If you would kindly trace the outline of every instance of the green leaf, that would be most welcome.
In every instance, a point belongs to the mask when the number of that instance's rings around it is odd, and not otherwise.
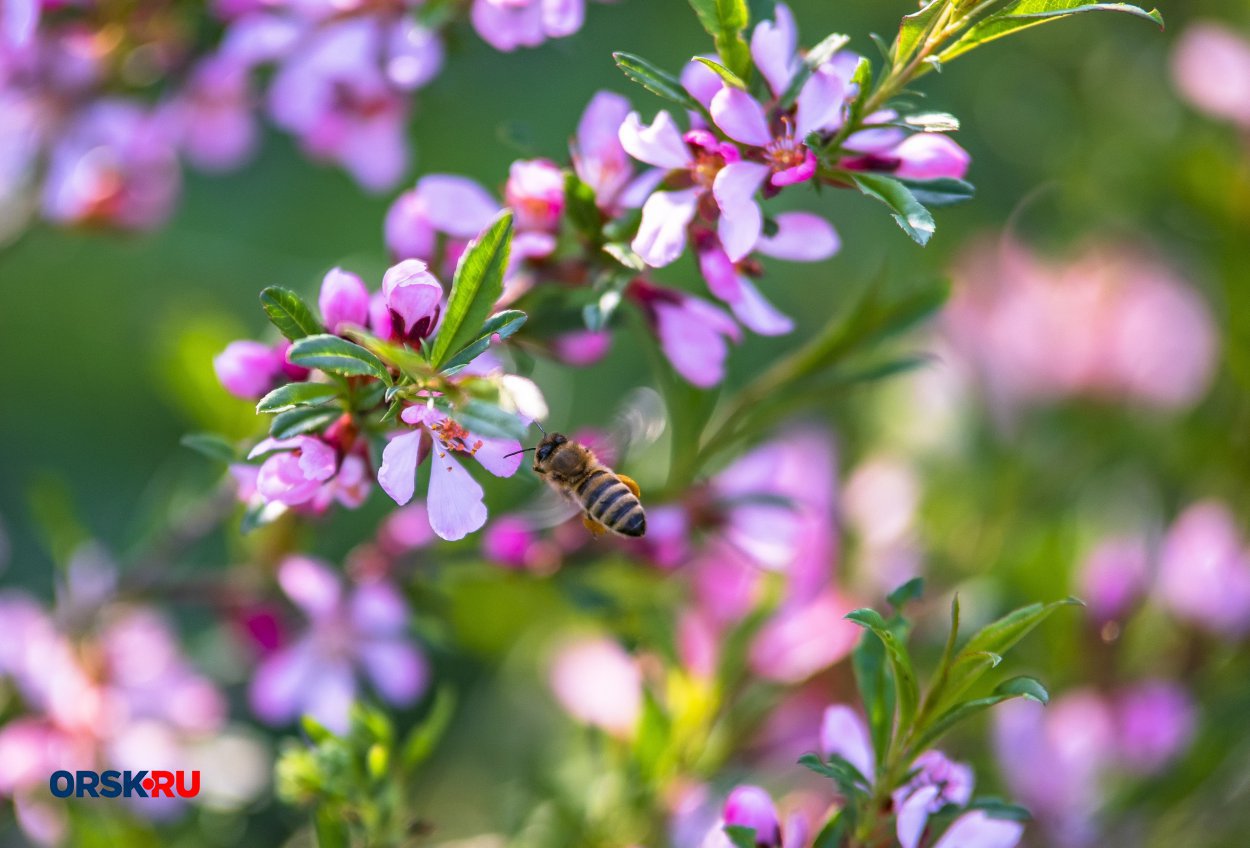
[[[751,59],[749,49],[741,34],[749,22],[749,12],[746,0],[689,0],[702,26],[713,38],[719,55],[727,68],[739,77],[747,77],[751,66]]]
[[[390,375],[386,365],[374,354],[361,346],[335,335],[321,334],[302,338],[294,342],[288,353],[288,361],[300,366],[342,376],[372,376],[389,383]]]
[[[893,734],[895,700],[894,689],[887,670],[885,646],[873,633],[865,632],[861,637],[852,655],[852,664],[857,686],[865,709],[877,763],[884,762],[892,740]]]
[[[436,691],[431,705],[425,717],[409,734],[403,747],[402,762],[405,769],[411,769],[428,759],[438,743],[444,735],[454,715],[456,700],[453,690],[446,686],[442,686]]]
[[[310,715],[304,714],[300,719],[300,723],[302,728],[309,739],[315,746],[335,738],[332,732]]]
[[[878,637],[886,648],[886,652],[895,681],[895,688],[898,704],[898,727],[902,729],[911,727],[919,702],[919,689],[917,680],[906,648],[887,623],[874,609],[859,609],[847,614],[845,618],[868,629]]]
[[[901,21],[899,32],[894,42],[891,55],[895,65],[901,65],[907,62],[928,34],[935,20],[947,4],[947,0],[931,0],[928,4],[912,14],[904,16]]]
[[[314,407],[300,407],[277,414],[271,422],[270,435],[276,439],[285,439],[302,434],[322,430],[342,416],[342,411],[336,408],[329,409]]]
[[[682,87],[678,79],[646,60],[633,54],[622,52],[614,52],[613,57],[617,65],[629,79],[641,85],[652,93],[679,105],[683,108],[700,112],[704,111],[704,107]]]
[[[1028,822],[1034,820],[1030,810],[1022,806],[1005,802],[1000,799],[992,797],[979,797],[974,799],[966,806],[965,810],[981,810],[990,818],[1023,822]]]
[[[818,774],[833,779],[844,793],[870,790],[871,786],[870,778],[864,775],[851,763],[839,755],[831,755],[826,761],[811,752],[800,757],[799,764]]]
[[[756,848],[756,829],[737,825],[726,825],[723,829],[731,844],[737,848]]]
[[[507,269],[512,237],[513,217],[511,211],[504,211],[467,248],[460,258],[453,279],[445,317],[431,348],[430,361],[437,367],[441,366],[451,353],[459,350],[478,338],[484,324],[502,293],[504,275]]]
[[[481,328],[481,336],[452,356],[442,368],[443,373],[448,375],[456,373],[488,349],[497,334],[502,341],[510,337],[526,323],[527,314],[518,310],[504,310],[490,317]]]
[[[275,413],[301,406],[319,405],[335,398],[338,394],[338,388],[332,384],[313,382],[298,382],[282,386],[268,393],[257,404],[256,409],[257,413]]]
[[[303,300],[294,292],[284,288],[274,286],[265,288],[260,295],[262,307],[271,322],[288,340],[295,341],[308,336],[324,333],[324,329]]]
[[[492,404],[481,400],[470,400],[467,404],[454,410],[451,414],[456,421],[475,434],[484,438],[519,439],[524,437],[526,428],[516,414],[507,412]]]
[[[350,848],[350,835],[346,822],[340,817],[328,806],[321,806],[314,814],[314,827],[317,843],[317,848]]]
[[[949,708],[919,734],[909,745],[909,753],[916,755],[930,748],[955,725],[980,712],[1005,701],[1022,697],[1044,704],[1049,702],[1049,695],[1042,683],[1034,678],[1022,676],[1009,679],[998,686],[990,696],[961,703]]]
[[[736,74],[721,64],[713,60],[703,56],[694,56],[691,61],[696,61],[702,64],[711,70],[720,77],[723,81],[731,86],[745,91],[748,85]]]
[[[1045,604],[1037,603],[1022,607],[986,626],[973,635],[952,661],[950,673],[945,681],[938,680],[931,695],[935,711],[940,711],[955,701],[989,670],[997,666],[1004,654],[1040,623],[1061,607],[1081,604],[1074,597]]]
[[[1098,11],[1110,11],[1130,14],[1150,21],[1162,28],[1164,24],[1163,18],[1157,9],[1145,10],[1135,5],[1123,3],[1088,3],[1083,0],[1017,0],[995,13],[979,21],[966,31],[952,44],[942,51],[938,58],[944,63],[988,42],[1027,28],[1082,13]]]
[[[597,205],[594,190],[580,179],[572,170],[565,172],[564,195],[566,216],[575,229],[586,238],[596,241],[600,240],[604,218]]]
[[[929,241],[935,230],[935,222],[930,212],[923,206],[906,186],[896,179],[876,174],[862,173],[852,175],[851,179],[862,193],[883,203],[892,211],[892,216],[899,225],[914,241],[923,246]]]
[[[918,202],[927,207],[941,207],[953,205],[969,200],[975,195],[975,187],[966,181],[950,178],[920,181],[916,180],[901,179],[898,181],[909,189]]]
[[[210,459],[228,464],[238,461],[239,457],[238,451],[235,445],[222,436],[212,433],[187,433],[181,437],[180,444],[197,452]]]
[[[891,592],[887,597],[889,604],[896,610],[900,610],[903,606],[912,601],[918,600],[923,596],[924,582],[923,577],[916,577],[906,582]]]
[[[819,832],[812,844],[812,848],[842,848],[844,839],[854,826],[854,807],[843,807],[842,809],[835,811]]]

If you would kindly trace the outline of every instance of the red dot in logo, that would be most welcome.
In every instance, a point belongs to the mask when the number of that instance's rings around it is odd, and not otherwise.
[[[154,778],[148,777],[141,781],[141,785],[145,790],[150,792],[154,789],[156,784]]]

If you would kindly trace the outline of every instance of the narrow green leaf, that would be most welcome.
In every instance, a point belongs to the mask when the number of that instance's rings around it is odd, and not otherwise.
[[[683,108],[703,112],[703,106],[689,94],[675,77],[646,60],[633,54],[622,52],[614,52],[613,58],[619,68],[629,79],[641,85],[652,93],[679,105]]]
[[[338,408],[300,407],[276,414],[271,423],[270,434],[274,439],[286,439],[298,435],[322,430],[338,419],[343,413]]]
[[[939,14],[946,6],[948,0],[932,0],[917,11],[902,18],[899,31],[892,48],[891,55],[896,65],[905,64],[921,44]]]
[[[749,22],[749,11],[746,0],[689,0],[702,26],[713,38],[718,52],[726,67],[739,77],[746,77],[751,64],[750,53],[742,34]]]
[[[512,237],[513,219],[511,211],[505,211],[470,244],[460,258],[454,275],[446,313],[430,352],[431,361],[437,367],[441,366],[451,353],[465,347],[481,334],[481,329],[502,293],[504,275],[507,269]]]
[[[180,444],[197,452],[210,459],[228,464],[238,461],[239,457],[238,451],[235,445],[222,436],[212,433],[201,432],[184,434],[181,438]]]
[[[852,664],[858,690],[865,709],[877,763],[884,762],[893,736],[895,699],[894,688],[887,669],[885,646],[872,632],[864,632],[852,655]]]
[[[1019,0],[973,25],[939,55],[940,61],[948,61],[986,43],[1030,27],[1087,12],[1108,11],[1125,13],[1151,21],[1161,28],[1165,25],[1162,16],[1157,9],[1146,10],[1135,5],[1124,3],[1089,3],[1082,0]]]
[[[510,337],[526,323],[527,314],[518,310],[504,310],[490,317],[482,327],[480,336],[449,359],[442,369],[444,374],[453,374],[466,366],[487,349],[497,335],[501,341]]]
[[[819,757],[812,752],[799,757],[798,764],[816,773],[834,780],[838,784],[840,789],[848,794],[853,791],[864,791],[871,789],[871,782],[869,777],[864,775],[852,764],[844,758],[838,755],[831,755],[827,760]]]
[[[862,173],[852,175],[851,179],[862,193],[883,203],[892,211],[892,216],[902,229],[915,241],[922,246],[928,243],[935,230],[935,223],[931,214],[916,198],[908,188],[896,179],[877,174]]]
[[[845,837],[854,828],[854,807],[845,807],[834,812],[818,834],[812,844],[812,848],[841,848]]]
[[[907,728],[911,726],[919,704],[919,687],[909,656],[905,647],[884,619],[873,609],[860,609],[847,614],[845,618],[868,629],[878,637],[885,647],[895,681],[895,688],[898,704],[898,728]]]
[[[444,735],[454,715],[456,700],[453,690],[445,685],[436,690],[431,706],[423,719],[409,734],[403,748],[402,761],[404,768],[410,770],[423,762],[428,758]]]
[[[583,236],[594,241],[601,240],[601,231],[604,219],[597,205],[594,190],[580,179],[572,170],[565,172],[564,196],[566,216],[575,229]]]
[[[990,818],[1023,822],[1033,821],[1032,813],[1025,807],[1005,802],[998,798],[992,797],[976,797],[966,806],[965,810],[981,810]]]
[[[726,825],[723,830],[730,842],[736,848],[756,848],[756,829],[737,825]]]
[[[300,723],[303,730],[311,742],[315,745],[325,742],[334,738],[334,734],[312,716],[306,714],[301,716]]]
[[[891,592],[887,597],[889,604],[896,610],[900,610],[903,606],[912,601],[918,600],[923,596],[924,582],[923,577],[916,577],[904,583]]]
[[[975,187],[966,181],[950,178],[920,181],[916,180],[901,179],[898,181],[909,189],[918,202],[927,207],[941,207],[953,205],[969,200],[975,195]]]
[[[374,354],[361,346],[335,335],[321,334],[302,338],[294,342],[288,353],[288,359],[293,363],[304,367],[342,376],[372,376],[389,383],[390,375],[386,365]]]
[[[309,336],[323,333],[324,329],[304,301],[294,292],[284,288],[272,286],[261,291],[260,298],[262,307],[271,322],[287,339],[294,341]]]
[[[1022,676],[1010,679],[999,685],[990,696],[961,703],[953,706],[944,712],[918,735],[909,745],[909,753],[916,755],[930,748],[955,725],[986,709],[1013,698],[1024,697],[1044,704],[1048,702],[1049,696],[1044,686],[1034,678]]]
[[[312,382],[298,382],[282,386],[265,395],[257,404],[256,409],[257,413],[270,413],[281,412],[299,406],[309,406],[322,404],[338,396],[338,388],[332,384]]]
[[[1018,676],[1005,681],[995,688],[995,694],[1017,697],[1023,697],[1045,705],[1049,703],[1049,693],[1042,683],[1033,677],[1025,676]]]
[[[484,438],[521,439],[525,434],[525,428],[516,414],[504,411],[499,407],[481,400],[471,400],[465,405],[454,410],[451,415],[460,424],[475,434]]]
[[[691,61],[697,61],[717,74],[723,81],[731,86],[743,90],[747,89],[746,83],[735,73],[718,62],[703,56],[694,56]]]

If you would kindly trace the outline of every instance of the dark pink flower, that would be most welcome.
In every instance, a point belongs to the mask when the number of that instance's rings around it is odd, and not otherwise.
[[[225,389],[237,397],[254,400],[258,399],[274,388],[283,372],[284,355],[264,343],[248,340],[239,340],[231,343],[213,359],[213,365],[217,378]]]
[[[436,330],[441,312],[443,293],[442,285],[429,271],[425,262],[415,259],[406,259],[386,271],[382,283],[382,295],[389,315],[390,337],[416,347]]]

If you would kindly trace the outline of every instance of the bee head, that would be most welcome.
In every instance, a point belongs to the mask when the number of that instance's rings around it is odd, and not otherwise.
[[[552,433],[545,436],[538,446],[535,455],[535,467],[537,468],[548,460],[557,447],[564,444],[568,441],[567,437],[559,433]]]

